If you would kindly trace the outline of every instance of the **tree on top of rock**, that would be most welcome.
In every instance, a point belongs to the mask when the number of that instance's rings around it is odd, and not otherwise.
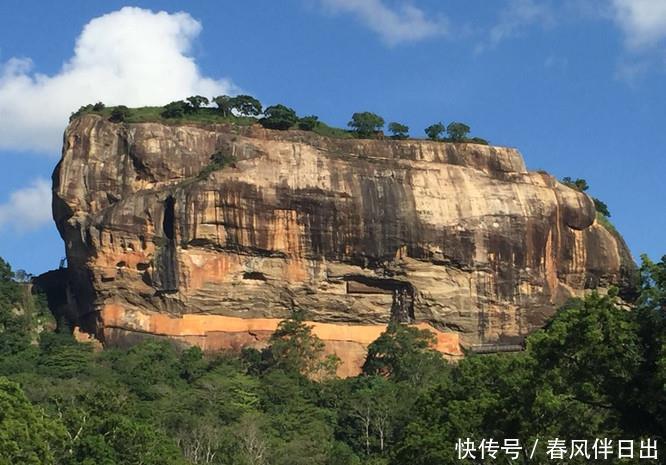
[[[391,138],[401,140],[409,138],[409,127],[403,124],[396,122],[392,122],[388,125],[388,129],[392,134]]]
[[[221,95],[213,98],[212,102],[216,104],[220,113],[226,117],[233,116],[234,112],[241,116],[259,116],[262,112],[262,106],[259,100],[249,95],[240,95],[232,97],[227,95]]]
[[[351,119],[347,125],[356,133],[356,135],[363,138],[371,136],[382,129],[385,123],[383,117],[371,112],[358,112],[353,114]]]
[[[578,178],[574,180],[570,177],[566,177],[562,178],[562,183],[569,187],[579,191],[584,192],[588,190],[589,186],[586,180],[581,178]]]
[[[442,134],[446,131],[446,127],[443,123],[439,122],[431,125],[427,127],[424,131],[430,140],[440,140]]]
[[[458,122],[452,122],[447,126],[447,130],[450,140],[456,142],[460,142],[464,141],[467,137],[470,131],[470,127],[464,123]]]
[[[570,177],[566,177],[562,178],[561,182],[568,187],[569,187],[580,192],[585,192],[590,188],[586,180],[581,178],[578,178],[574,180]],[[605,217],[609,218],[611,215],[607,204],[599,199],[595,197],[590,196],[593,201],[596,211]]]
[[[182,101],[175,101],[171,102],[165,106],[163,112],[162,110],[161,116],[165,118],[181,118],[187,114],[192,114],[193,108],[188,102]]]
[[[202,106],[208,105],[210,103],[208,98],[198,95],[194,96],[191,96],[186,99],[190,104],[194,110],[195,111],[199,110]]]
[[[124,122],[131,113],[128,107],[123,105],[119,105],[113,109],[109,118],[109,121],[117,123]]]
[[[262,106],[259,100],[251,96],[247,95],[238,95],[238,96],[231,98],[231,108],[237,111],[240,115],[245,116],[259,116],[262,112]]]
[[[233,98],[227,95],[222,95],[213,97],[212,102],[216,104],[220,113],[225,117],[232,116]]]
[[[262,126],[271,129],[286,130],[293,126],[298,120],[296,112],[292,109],[284,105],[278,104],[266,108],[264,112],[264,117],[259,121]]]
[[[307,131],[311,131],[321,124],[320,123],[318,117],[314,115],[309,115],[299,119],[298,124],[299,129]]]

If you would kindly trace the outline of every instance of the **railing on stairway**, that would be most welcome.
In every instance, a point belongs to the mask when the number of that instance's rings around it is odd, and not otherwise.
[[[523,344],[480,344],[478,345],[474,345],[469,348],[469,352],[476,354],[487,354],[509,352],[516,352],[523,351],[525,348]]]

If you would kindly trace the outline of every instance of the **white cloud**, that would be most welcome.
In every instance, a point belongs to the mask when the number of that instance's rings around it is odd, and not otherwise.
[[[501,11],[497,23],[490,28],[488,35],[488,42],[480,44],[476,47],[476,52],[481,52],[489,47],[494,48],[501,42],[512,37],[514,37],[521,33],[521,30],[530,25],[537,24],[548,26],[554,22],[554,16],[548,3],[538,3],[533,0],[508,0],[505,7]]]
[[[650,46],[656,45],[666,38],[666,1],[662,0],[612,0],[615,21],[625,34],[626,45],[632,49],[638,49]]]
[[[334,12],[347,13],[355,16],[370,29],[379,35],[384,42],[389,45],[394,45],[405,42],[413,42],[447,34],[447,24],[444,17],[428,18],[424,11],[409,3],[404,2],[397,8],[392,8],[386,5],[383,0],[321,0],[322,4]]]
[[[51,191],[50,182],[45,179],[40,178],[33,181],[30,186],[17,190],[11,193],[7,202],[0,204],[0,230],[10,227],[14,230],[24,232],[37,229],[46,224],[51,223]]]
[[[62,133],[70,113],[82,105],[101,101],[108,105],[124,104],[130,106],[160,105],[195,94],[210,96],[225,93],[233,93],[235,88],[229,80],[217,80],[202,76],[193,58],[188,55],[193,39],[201,32],[201,25],[187,13],[154,12],[134,7],[127,7],[91,20],[84,28],[76,42],[74,53],[57,74],[50,76],[33,72],[32,60],[24,58],[12,58],[0,67],[0,149],[44,151],[57,156],[62,142]]]

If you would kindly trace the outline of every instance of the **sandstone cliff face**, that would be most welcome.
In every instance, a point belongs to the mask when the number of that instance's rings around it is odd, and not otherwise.
[[[430,328],[438,334],[438,348],[450,356],[460,356],[462,348],[483,344],[514,344],[543,323],[566,298],[613,284],[623,285],[631,274],[633,263],[624,242],[597,222],[591,198],[560,184],[548,174],[528,172],[519,153],[514,149],[476,145],[413,141],[329,139],[301,131],[280,132],[254,127],[141,124],[114,124],[92,114],[74,120],[66,130],[63,157],[54,174],[54,217],[67,248],[71,318],[109,344],[122,344],[146,334],[170,337],[211,350],[262,344],[281,320],[296,308],[305,309],[315,331],[344,362],[341,374],[352,374],[362,362],[367,344],[379,335],[391,317]],[[234,155],[237,163],[206,176],[198,176],[215,151]]]

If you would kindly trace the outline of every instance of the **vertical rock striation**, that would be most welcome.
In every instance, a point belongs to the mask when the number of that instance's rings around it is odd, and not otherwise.
[[[518,151],[509,148],[419,141],[332,139],[301,131],[282,132],[228,125],[114,124],[92,114],[72,121],[66,132],[62,159],[54,172],[54,218],[67,249],[70,318],[108,344],[126,344],[147,334],[172,338],[210,350],[263,344],[280,320],[297,308],[305,310],[316,332],[344,361],[341,374],[353,374],[362,362],[367,344],[377,337],[391,318],[430,328],[438,335],[438,349],[451,356],[460,356],[462,348],[486,344],[515,344],[540,325],[569,297],[582,295],[586,290],[628,285],[635,267],[623,239],[597,222],[592,200],[542,172],[528,172]],[[216,152],[235,156],[236,164],[207,174],[202,172]]]

